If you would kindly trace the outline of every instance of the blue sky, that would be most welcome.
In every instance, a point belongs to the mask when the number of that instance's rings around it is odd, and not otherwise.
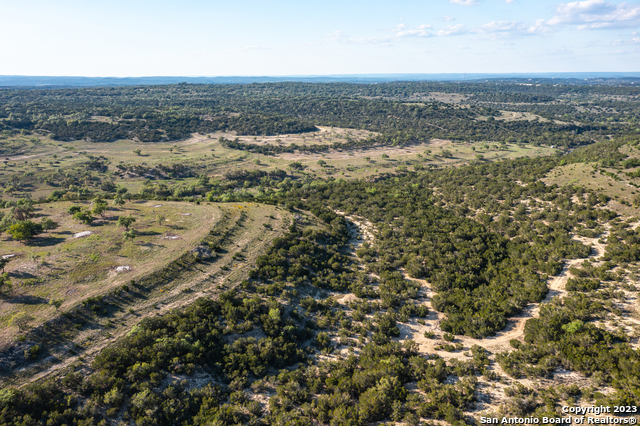
[[[0,0],[0,75],[150,76],[307,75],[378,73],[523,72],[640,71],[640,2],[590,0],[573,2],[510,0],[373,0],[277,1],[131,0],[92,1],[70,0]]]

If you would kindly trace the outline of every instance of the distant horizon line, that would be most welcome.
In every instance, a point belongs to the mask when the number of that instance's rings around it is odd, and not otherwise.
[[[504,78],[527,79],[538,78],[549,79],[584,80],[603,78],[608,79],[640,78],[640,71],[617,71],[613,72],[525,72],[479,73],[460,72],[450,73],[376,73],[332,74],[284,75],[261,75],[244,76],[240,75],[218,76],[128,76],[124,77],[110,76],[70,76],[0,75],[0,87],[6,87],[25,86],[29,87],[48,86],[102,86],[123,85],[176,84],[180,83],[209,84],[241,84],[279,82],[303,82],[328,83],[332,82],[355,83],[380,83],[398,81],[430,81],[437,82],[466,81],[470,82],[485,79],[497,79]]]
[[[0,74],[0,77],[50,78],[160,78],[178,78],[182,77],[187,78],[291,78],[334,77],[373,76],[417,76],[448,75],[553,75],[564,75],[568,74],[583,75],[598,75],[629,74],[640,75],[640,71],[546,71],[542,72],[538,71],[530,72],[421,72],[423,73],[414,72],[349,73],[317,74],[250,74],[244,75],[240,74],[218,75],[164,75],[160,74],[152,75],[130,75],[126,76],[104,75],[100,76],[80,75],[52,75],[40,74],[36,75],[26,74]]]

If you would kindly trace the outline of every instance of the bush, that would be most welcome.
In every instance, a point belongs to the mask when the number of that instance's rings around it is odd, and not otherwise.
[[[41,349],[39,345],[36,345],[32,346],[28,349],[24,351],[24,355],[26,359],[31,360],[33,360],[37,358],[41,352]]]
[[[91,213],[82,209],[79,210],[74,213],[73,213],[72,217],[77,220],[85,224],[89,224],[93,222],[94,218],[91,214]]]
[[[329,334],[325,332],[319,332],[316,336],[316,340],[315,342],[316,346],[320,349],[324,349],[329,347],[331,344],[331,340]]]
[[[566,289],[568,291],[590,291],[598,289],[600,285],[600,281],[595,279],[577,278],[570,278],[567,280]]]
[[[11,281],[8,273],[3,273],[1,274],[0,275],[0,293],[6,291],[12,290]]]
[[[20,221],[12,225],[8,228],[7,233],[14,239],[19,241],[23,241],[28,240],[39,234],[43,232],[43,228],[41,224],[35,223],[29,220],[24,221]]]
[[[24,331],[28,328],[28,324],[33,318],[26,313],[21,311],[17,313],[12,317],[10,321],[10,325],[18,327],[20,331]]]

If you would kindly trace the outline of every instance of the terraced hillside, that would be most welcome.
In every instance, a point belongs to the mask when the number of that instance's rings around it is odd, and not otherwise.
[[[60,255],[38,256],[32,264],[33,251],[25,252],[32,247],[21,247],[6,269],[10,277],[35,276],[26,282],[12,278],[21,295],[4,300],[5,325],[3,374],[16,384],[24,378],[31,380],[47,376],[81,359],[87,361],[126,333],[143,318],[160,315],[172,309],[187,306],[201,296],[213,297],[222,291],[231,289],[247,277],[249,267],[283,231],[291,220],[290,214],[273,207],[256,204],[193,205],[186,203],[157,203],[132,204],[126,212],[137,218],[138,237],[132,242],[122,241],[121,232],[113,225],[95,226],[92,236],[82,237],[60,228],[58,235],[69,235],[67,242],[58,242]],[[171,212],[159,226],[166,232],[160,233],[144,222],[144,218],[158,221],[150,212]],[[30,317],[28,325],[34,328],[24,335],[13,323],[23,312]],[[199,260],[193,254],[195,247],[206,247],[209,253]],[[40,348],[36,363],[24,354],[36,346]],[[62,300],[61,306],[51,306],[51,300]],[[77,261],[81,256],[88,256],[87,262]],[[167,221],[178,224],[169,228]],[[58,238],[55,234],[44,238]],[[18,343],[11,343],[18,336]]]

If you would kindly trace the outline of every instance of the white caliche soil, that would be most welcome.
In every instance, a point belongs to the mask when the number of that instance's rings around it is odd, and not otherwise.
[[[80,238],[89,236],[93,234],[93,232],[91,231],[82,231],[84,232],[75,233],[73,236],[73,238]]]

